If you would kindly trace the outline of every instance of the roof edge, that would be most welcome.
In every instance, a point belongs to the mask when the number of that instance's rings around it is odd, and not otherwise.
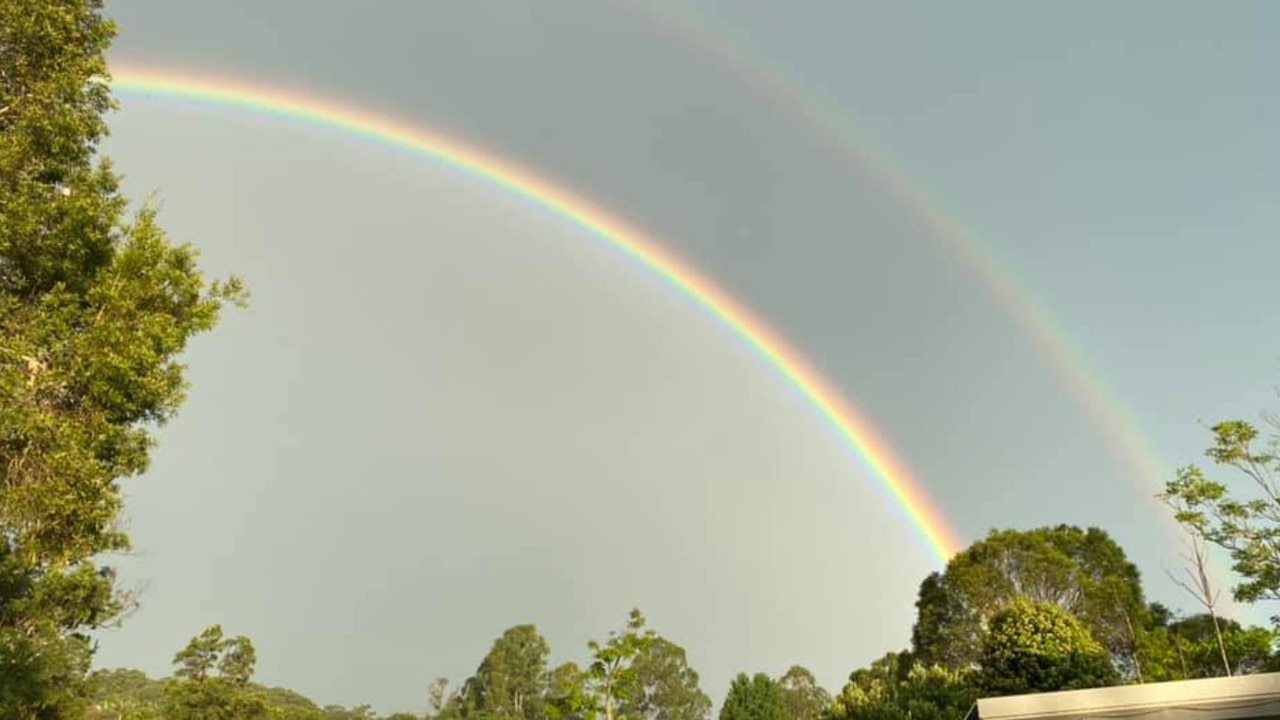
[[[1048,717],[1072,714],[1122,713],[1166,706],[1222,705],[1269,699],[1280,702],[1280,672],[1253,675],[1165,682],[979,699],[976,704],[980,720],[1014,720],[1031,717]]]

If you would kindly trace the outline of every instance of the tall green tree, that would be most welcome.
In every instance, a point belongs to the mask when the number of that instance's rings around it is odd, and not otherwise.
[[[510,628],[498,638],[473,675],[463,686],[463,705],[466,714],[508,720],[542,720],[545,716],[545,701],[548,679],[547,661],[550,653],[549,645],[532,624],[522,624]]]
[[[250,683],[256,663],[256,653],[250,639],[244,636],[225,638],[221,626],[214,625],[205,629],[174,656],[175,673],[164,687],[164,707],[166,720],[264,720],[270,716],[270,709],[261,692]]]
[[[632,609],[624,630],[611,632],[605,642],[589,641],[592,660],[585,673],[585,690],[593,705],[592,713],[602,714],[605,720],[704,720],[710,712],[711,701],[700,689],[698,673],[688,665],[683,648],[646,627],[646,621],[639,609]]]
[[[597,714],[595,701],[588,689],[588,673],[573,662],[567,662],[558,666],[551,672],[548,685],[547,712],[548,720],[594,720]]]
[[[1103,645],[1116,665],[1129,672],[1136,656],[1137,632],[1146,608],[1139,572],[1116,542],[1102,529],[1061,525],[1024,531],[1010,530],[995,531],[951,559],[943,573],[933,573],[921,585],[917,602],[917,618],[912,635],[914,660],[925,665],[936,664],[955,669],[977,667],[988,623],[1017,599],[1055,605],[1078,618]]]
[[[1233,471],[1251,487],[1249,491],[1233,493],[1226,483],[1209,477],[1199,466],[1193,464],[1179,470],[1175,479],[1168,483],[1161,497],[1174,511],[1176,519],[1196,536],[1227,550],[1240,581],[1233,589],[1234,598],[1239,602],[1280,601],[1280,417],[1266,416],[1266,433],[1245,420],[1227,420],[1211,426],[1213,440],[1205,455],[1220,469]],[[1280,617],[1272,616],[1273,623],[1280,624]]]
[[[192,336],[213,329],[224,302],[244,299],[239,281],[207,284],[198,270],[192,248],[171,244],[148,207],[126,218],[127,204],[110,164],[95,153],[107,129],[105,115],[113,107],[104,55],[116,29],[102,14],[101,0],[6,0],[0,3],[0,677],[0,717],[83,718],[90,694],[84,684],[93,650],[86,633],[119,619],[133,599],[116,586],[114,574],[96,566],[98,557],[130,547],[122,528],[119,481],[146,470],[154,429],[175,415],[185,390],[184,369],[178,359]]]
[[[707,720],[711,707],[711,700],[700,688],[698,673],[688,664],[684,648],[661,636],[655,636],[633,660],[621,704],[622,716],[628,720]]]
[[[783,693],[787,720],[819,720],[830,704],[832,698],[818,683],[816,679],[808,669],[799,665],[794,665],[788,669],[777,682]]]
[[[620,707],[630,698],[630,694],[638,687],[633,666],[635,661],[656,639],[656,633],[645,628],[646,620],[637,608],[630,612],[625,628],[620,632],[612,630],[604,643],[592,640],[587,643],[593,659],[587,669],[587,691],[594,700],[598,712],[602,713],[605,720],[618,720]]]
[[[786,698],[780,685],[764,673],[758,673],[750,677],[744,673],[740,673],[732,681],[719,714],[719,720],[787,720]]]
[[[1054,603],[1034,602],[1019,598],[993,617],[989,633],[984,638],[977,684],[986,697],[1109,686],[1118,683],[1119,677],[1104,647],[1093,638],[1085,626],[1074,616]]]

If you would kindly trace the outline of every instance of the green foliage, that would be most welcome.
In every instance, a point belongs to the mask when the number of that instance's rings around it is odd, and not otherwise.
[[[0,717],[83,718],[91,694],[84,684],[92,649],[84,634],[118,619],[134,600],[114,586],[114,575],[95,566],[101,554],[128,549],[128,537],[120,528],[121,499],[117,481],[146,470],[152,441],[149,429],[173,417],[185,391],[184,368],[177,361],[191,337],[214,327],[223,303],[244,299],[239,281],[206,284],[197,269],[194,250],[170,244],[148,208],[130,221],[109,162],[93,158],[106,129],[104,114],[112,108],[103,54],[114,36],[114,25],[102,17],[100,0],[7,0],[0,4],[0,311],[0,672]]]
[[[567,662],[557,667],[551,672],[548,683],[547,714],[548,720],[593,720],[596,716],[596,702],[587,689],[588,674],[575,663]]]
[[[857,669],[849,675],[849,684],[866,691],[879,684],[905,683],[910,672],[915,665],[915,659],[910,651],[890,652],[875,661],[868,667]]]
[[[873,671],[861,674],[855,673],[834,700],[828,713],[828,720],[957,720],[966,714],[978,697],[972,671],[950,669],[939,666],[912,665],[899,677],[898,671],[903,665],[892,666],[888,663]]]
[[[605,642],[590,641],[591,661],[584,669],[571,661],[547,671],[548,645],[531,624],[511,627],[495,643],[474,674],[456,695],[446,698],[446,680],[437,680],[430,689],[431,704],[436,717],[442,720],[462,719],[593,720],[600,714],[615,720],[704,720],[709,713],[711,701],[699,688],[699,676],[689,665],[682,647],[645,628],[645,620],[638,610],[632,610],[625,630],[611,633]]]
[[[977,685],[986,696],[993,696],[1100,687],[1116,684],[1119,678],[1105,648],[1092,637],[1087,629],[1077,618],[1054,603],[1029,601],[1019,598],[993,617],[989,632],[984,639]]]
[[[114,37],[115,25],[100,16],[101,0],[6,0],[0,11],[0,91],[0,207],[8,207],[14,198],[36,199],[43,195],[47,198],[53,183],[85,172],[97,143],[107,130],[102,116],[113,106],[106,85],[91,80],[105,75],[104,53]],[[22,256],[31,258],[31,266],[56,267],[61,259],[35,245]]]
[[[369,705],[360,705],[350,709],[335,705],[326,705],[322,711],[322,717],[326,720],[376,720],[376,716]]]
[[[0,708],[2,717],[27,717],[52,720],[82,716],[88,703],[88,689],[83,680],[90,666],[91,649],[87,638],[78,635],[64,636],[46,622],[37,621],[26,629],[11,627],[0,629]]]
[[[550,653],[549,645],[532,624],[513,626],[497,639],[479,666],[474,676],[466,681],[462,694],[463,717],[479,716],[504,720],[542,720],[545,716],[544,700],[547,693],[547,659]]]
[[[787,720],[786,698],[780,685],[762,672],[749,677],[744,673],[740,673],[732,682],[720,711],[718,720]]]
[[[913,654],[918,662],[959,669],[977,667],[986,628],[993,618],[1018,598],[1055,605],[1077,617],[1104,646],[1118,667],[1131,667],[1136,651],[1133,624],[1140,624],[1145,607],[1139,572],[1107,533],[1097,528],[1084,529],[1063,525],[1022,531],[1012,530],[994,531],[952,559],[943,573],[932,573],[921,585],[917,602],[917,620],[912,633]]]
[[[252,690],[264,701],[268,708],[269,717],[273,720],[321,720],[323,715],[319,707],[309,699],[294,691],[276,687],[268,688],[255,685],[251,685]]]
[[[665,638],[655,635],[632,661],[630,671],[625,677],[626,684],[621,693],[621,716],[629,720],[703,720],[708,717],[712,700],[700,689],[698,673],[688,665],[685,649]]]
[[[454,705],[457,695],[456,691],[451,694],[448,689],[449,679],[442,677],[437,677],[430,684],[428,689],[429,707],[428,717],[438,718],[443,717],[446,709]]]
[[[779,679],[778,684],[783,693],[787,720],[819,720],[830,704],[832,698],[818,683],[810,671],[802,666],[794,665]]]
[[[164,685],[164,708],[167,720],[252,720],[270,718],[269,705],[261,692],[250,684],[256,661],[256,655],[251,641],[246,637],[225,638],[219,624],[207,628],[189,642],[185,648],[174,655],[173,662],[177,667],[173,678]]]
[[[1265,438],[1253,424],[1240,420],[1221,422],[1211,427],[1214,443],[1205,453],[1216,465],[1234,470],[1247,479],[1255,491],[1249,496],[1234,496],[1223,482],[1209,479],[1199,466],[1192,465],[1179,470],[1176,478],[1168,483],[1161,497],[1173,509],[1176,519],[1195,535],[1228,551],[1240,581],[1232,590],[1236,601],[1280,600],[1280,432],[1280,423],[1272,416],[1266,420],[1272,430]]]
[[[604,713],[605,720],[616,720],[619,705],[628,699],[628,693],[638,687],[633,668],[634,660],[646,650],[656,636],[652,630],[644,630],[645,619],[638,609],[632,609],[626,627],[621,633],[612,630],[605,644],[592,640],[587,643],[593,657],[587,671],[586,691],[595,699],[597,710]]]
[[[91,700],[91,711],[88,716],[89,720],[159,720],[163,703],[163,683],[150,678],[138,670],[100,670],[93,673],[89,685],[92,689]]]
[[[168,720],[164,713],[167,687],[172,687],[172,682],[153,679],[136,670],[100,670],[93,674],[93,709],[87,720]],[[268,717],[272,720],[326,720],[326,713],[309,699],[293,691],[282,688],[270,688],[249,684],[245,689],[262,700],[267,705]]]
[[[1155,606],[1152,623],[1143,634],[1143,677],[1149,681],[1163,681],[1226,676],[1211,618],[1208,614],[1199,614],[1175,621],[1163,607]],[[1234,620],[1218,618],[1233,676],[1277,670],[1274,651],[1275,639],[1273,631],[1257,627],[1244,627]]]
[[[588,647],[592,654],[592,661],[586,670],[584,687],[594,706],[591,714],[603,713],[605,720],[702,720],[709,714],[711,701],[700,689],[698,674],[687,664],[684,649],[645,627],[645,619],[638,609],[632,609],[623,632],[611,632],[606,642],[589,641]]]

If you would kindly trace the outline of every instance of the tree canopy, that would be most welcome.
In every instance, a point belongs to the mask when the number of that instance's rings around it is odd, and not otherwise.
[[[1136,639],[1131,626],[1142,619],[1146,606],[1139,572],[1105,530],[1061,525],[1024,531],[1012,530],[994,531],[950,560],[943,572],[929,575],[920,586],[917,603],[917,619],[911,636],[915,661],[957,669],[975,667],[981,653],[983,635],[992,619],[1019,598],[1055,605],[1079,618],[1120,667],[1132,665]]]
[[[744,673],[739,673],[732,682],[720,710],[719,720],[788,720],[786,697],[779,683],[763,673],[757,673],[750,677]]]
[[[511,627],[498,638],[471,678],[466,681],[460,696],[464,718],[473,716],[505,720],[542,720],[545,716],[544,705],[548,690],[547,660],[550,653],[550,646],[531,623]]]
[[[972,677],[972,670],[954,670],[939,666],[913,665],[901,673],[868,673],[851,680],[834,699],[829,714],[829,720],[952,720],[963,717],[978,696]]]
[[[1108,686],[1117,683],[1118,676],[1105,648],[1093,638],[1081,620],[1054,603],[1017,598],[1006,608],[994,616],[983,642],[977,685],[984,695],[995,696],[1066,690]]]
[[[1205,454],[1218,468],[1234,470],[1253,490],[1241,496],[1232,494],[1228,484],[1211,478],[1196,464],[1179,469],[1177,477],[1168,483],[1162,496],[1175,512],[1175,517],[1195,535],[1226,550],[1233,561],[1233,568],[1239,579],[1233,594],[1239,602],[1280,601],[1280,418],[1270,415],[1265,416],[1267,433],[1243,419],[1223,421],[1212,426],[1213,442]],[[1272,617],[1273,623],[1280,622],[1280,618]]]
[[[90,696],[85,681],[93,651],[87,633],[119,619],[135,599],[116,585],[114,572],[98,565],[104,555],[129,549],[118,481],[142,473],[148,465],[154,429],[176,415],[185,395],[185,370],[179,359],[191,338],[215,327],[223,304],[245,299],[239,280],[208,283],[198,270],[194,249],[170,242],[149,206],[130,215],[110,163],[95,153],[107,130],[105,114],[113,108],[104,54],[115,34],[115,24],[103,17],[101,0],[8,0],[0,5],[0,409],[0,677],[0,716],[31,718],[82,717]]]
[[[244,636],[225,638],[220,625],[207,627],[172,658],[176,669],[164,689],[164,716],[170,720],[260,720],[270,716],[266,699],[250,684],[256,664],[256,652],[250,639]]]
[[[787,720],[819,720],[830,704],[832,699],[828,692],[819,685],[816,679],[808,669],[799,665],[793,665],[778,679],[778,684],[782,691]]]

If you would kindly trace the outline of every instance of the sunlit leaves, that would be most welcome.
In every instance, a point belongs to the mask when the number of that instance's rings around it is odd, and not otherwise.
[[[1227,550],[1240,580],[1233,593],[1237,601],[1280,600],[1280,448],[1280,427],[1274,418],[1267,418],[1273,432],[1266,437],[1252,424],[1238,420],[1217,423],[1211,429],[1214,441],[1205,454],[1218,466],[1234,469],[1253,486],[1252,496],[1235,496],[1224,482],[1209,479],[1201,468],[1193,465],[1180,469],[1161,496],[1173,510],[1177,519],[1196,535]]]
[[[900,677],[875,674],[863,678],[863,682],[849,682],[834,699],[828,714],[828,720],[953,720],[964,716],[979,695],[972,681],[972,672],[967,670],[953,670],[937,666],[915,665]]]
[[[1117,683],[1119,678],[1104,647],[1092,637],[1086,627],[1073,615],[1052,603],[1034,602],[1019,598],[993,617],[989,631],[984,638],[977,684],[984,694],[991,696],[1108,686]]]
[[[1101,529],[1061,525],[1027,530],[996,530],[952,559],[943,573],[934,573],[921,584],[917,604],[917,619],[913,632],[913,652],[919,662],[960,669],[976,666],[981,643],[991,619],[1018,598],[1055,605],[1078,617],[1110,652],[1115,662],[1126,665],[1133,652],[1132,624],[1141,619],[1144,602],[1139,572],[1112,538]]]

